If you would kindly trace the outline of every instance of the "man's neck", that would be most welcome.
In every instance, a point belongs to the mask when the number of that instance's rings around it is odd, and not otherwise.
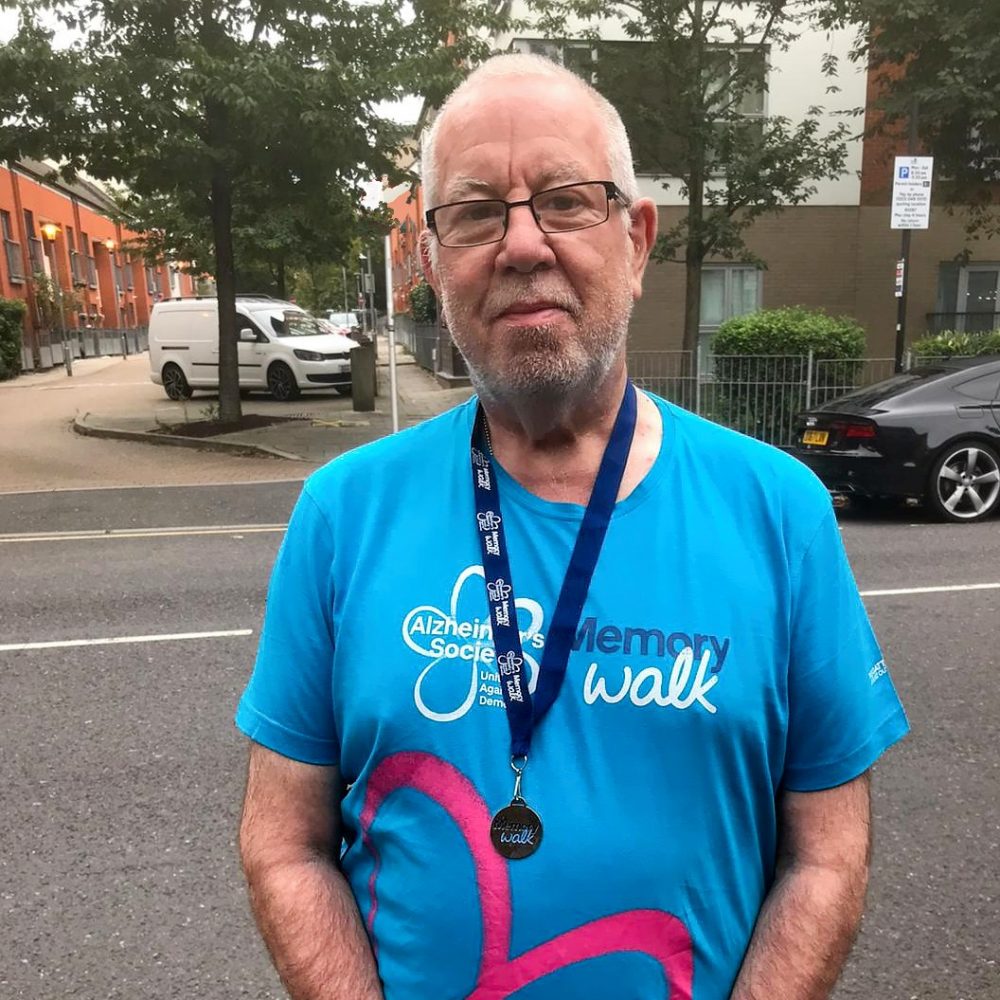
[[[505,470],[525,488],[543,499],[558,502],[587,503],[622,401],[627,376],[623,366],[616,370],[579,405],[547,405],[532,400],[518,406],[483,399],[493,453]],[[658,453],[662,431],[658,408],[643,394],[639,392],[636,430],[619,497],[627,496],[649,470]]]

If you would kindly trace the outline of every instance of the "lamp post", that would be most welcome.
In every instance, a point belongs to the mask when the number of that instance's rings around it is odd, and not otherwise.
[[[59,276],[55,242],[61,230],[59,226],[54,223],[49,222],[41,224],[40,229],[48,245],[48,253],[52,274],[52,281],[56,312],[56,328],[62,344],[64,364],[68,378],[73,376],[72,363],[72,348],[66,335],[61,287]]]

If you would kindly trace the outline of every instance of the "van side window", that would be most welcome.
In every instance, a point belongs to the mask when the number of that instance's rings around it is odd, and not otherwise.
[[[263,339],[257,325],[253,322],[245,315],[237,313],[237,319],[236,326],[238,331],[246,327],[253,329],[259,340]]]

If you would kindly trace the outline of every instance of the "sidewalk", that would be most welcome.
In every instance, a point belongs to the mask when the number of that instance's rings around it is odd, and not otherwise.
[[[260,454],[317,466],[348,450],[392,433],[387,348],[380,337],[377,408],[371,412],[354,412],[351,398],[328,393],[314,395],[307,392],[294,402],[278,403],[264,393],[255,393],[241,402],[244,415],[254,414],[285,418],[276,424],[203,438],[164,434],[163,427],[207,419],[217,407],[217,394],[197,392],[188,402],[171,402],[160,387],[151,385],[137,406],[136,395],[119,393],[112,385],[90,400],[87,410],[78,413],[73,426],[79,434],[242,454]],[[397,348],[399,429],[417,424],[470,398],[471,388],[442,388],[431,374],[420,368],[401,348]],[[36,385],[68,381],[62,368],[38,375],[22,376]],[[101,362],[116,363],[119,359],[92,359],[85,368],[88,376],[100,372]],[[147,365],[146,354],[135,360]]]

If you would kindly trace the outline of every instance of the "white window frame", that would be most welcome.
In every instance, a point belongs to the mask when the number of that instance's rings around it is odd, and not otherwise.
[[[968,281],[970,273],[993,273],[997,275],[997,293],[994,304],[994,330],[1000,329],[1000,263],[978,263],[964,266],[960,268],[959,275],[956,308],[956,327],[958,332],[966,332],[966,323],[968,288]]]
[[[763,269],[750,264],[732,263],[707,263],[702,266],[703,277],[706,272],[724,272],[723,311],[722,323],[738,315],[748,315],[749,313],[733,313],[733,293],[734,277],[737,272],[751,271],[757,275],[756,303],[752,313],[761,309],[763,300]],[[713,355],[712,342],[721,324],[705,324],[700,317],[698,340],[698,366],[700,371],[707,372],[711,371]]]

